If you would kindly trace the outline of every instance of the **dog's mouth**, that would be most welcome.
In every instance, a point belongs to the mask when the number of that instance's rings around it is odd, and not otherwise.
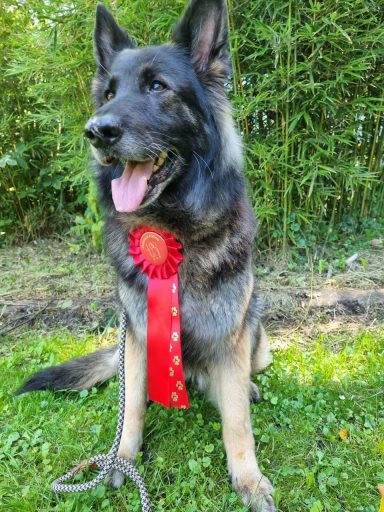
[[[142,161],[134,160],[129,160],[125,162],[124,170],[122,176],[119,178],[112,180],[112,196],[116,210],[120,212],[134,212],[148,200],[155,188],[166,180],[168,173],[166,170],[166,164],[171,160],[167,152],[161,152],[155,159]]]

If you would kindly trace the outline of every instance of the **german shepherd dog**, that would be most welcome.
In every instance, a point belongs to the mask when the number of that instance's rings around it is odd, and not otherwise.
[[[105,210],[107,250],[118,275],[118,299],[129,318],[125,352],[126,370],[126,406],[123,434],[119,455],[133,461],[141,448],[147,401],[146,348],[147,298],[147,276],[142,274],[129,255],[128,235],[131,229],[146,225],[172,233],[183,245],[183,262],[180,266],[179,275],[183,362],[186,379],[207,391],[221,413],[228,466],[234,487],[252,511],[274,512],[273,487],[258,467],[250,418],[250,402],[258,397],[257,387],[251,382],[250,373],[263,370],[271,361],[269,345],[260,321],[262,304],[255,291],[252,269],[252,247],[255,234],[255,220],[246,195],[241,142],[235,129],[225,87],[230,71],[227,13],[226,0],[192,0],[174,29],[171,43],[139,49],[102,4],[97,7],[94,41],[97,70],[93,85],[95,112],[84,128],[91,144],[101,200]],[[46,389],[84,389],[111,378],[117,371],[117,345],[39,372],[23,385],[19,392]],[[111,180],[128,171],[123,193],[127,212],[116,212],[111,193]],[[124,478],[116,471],[111,477],[111,485],[121,486]]]

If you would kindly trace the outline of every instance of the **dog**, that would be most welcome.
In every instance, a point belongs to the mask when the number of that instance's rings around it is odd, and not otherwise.
[[[262,371],[272,360],[269,344],[261,322],[262,302],[255,290],[252,268],[252,249],[256,228],[256,222],[246,194],[241,140],[235,128],[226,91],[226,82],[231,70],[228,35],[227,6],[225,0],[192,0],[174,28],[171,43],[139,49],[102,3],[97,6],[94,36],[94,49],[97,67],[92,89],[95,112],[84,128],[95,160],[95,174],[106,219],[105,229],[107,250],[118,277],[117,297],[120,305],[129,318],[125,352],[126,370],[126,411],[119,456],[134,460],[142,445],[147,399],[146,349],[147,307],[147,276],[141,273],[128,254],[129,248],[128,233],[141,226],[149,226],[172,233],[183,246],[183,259],[179,273],[183,365],[186,380],[207,391],[222,415],[224,445],[233,486],[253,512],[275,512],[272,485],[258,468],[250,417],[250,402],[259,398],[258,388],[251,381],[251,373]],[[20,388],[19,393],[44,389],[85,389],[101,383],[116,374],[118,363],[117,345],[36,373]],[[117,212],[112,199],[111,182],[129,170],[124,188],[125,212]],[[123,484],[123,476],[115,471],[110,482],[115,488]]]

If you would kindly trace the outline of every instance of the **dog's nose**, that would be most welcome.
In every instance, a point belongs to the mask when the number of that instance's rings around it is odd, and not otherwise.
[[[89,139],[91,144],[96,147],[107,146],[115,144],[121,137],[123,132],[121,128],[117,123],[116,119],[111,116],[94,117],[89,120],[85,126],[84,132],[86,137]]]

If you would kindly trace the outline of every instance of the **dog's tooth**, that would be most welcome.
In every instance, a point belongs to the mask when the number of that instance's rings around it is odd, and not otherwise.
[[[158,161],[158,165],[159,167],[163,165],[164,161],[165,161],[164,158],[160,157],[159,157]]]
[[[161,158],[164,160],[167,158],[168,154],[167,152],[161,152],[159,156]]]
[[[157,172],[159,168],[159,165],[155,164],[153,168],[153,172]]]

